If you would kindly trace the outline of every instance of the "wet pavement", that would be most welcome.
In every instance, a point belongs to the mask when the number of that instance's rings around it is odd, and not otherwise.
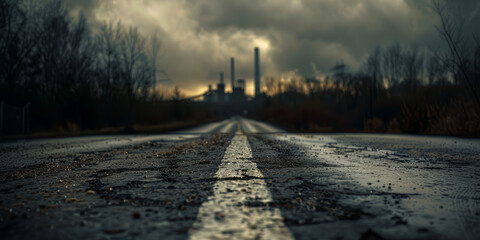
[[[0,143],[0,234],[3,239],[260,239],[477,239],[480,234],[480,140],[400,135],[347,134],[304,134],[288,133],[267,124],[243,118],[233,118],[193,129],[162,135],[149,135],[105,136],[21,141]]]

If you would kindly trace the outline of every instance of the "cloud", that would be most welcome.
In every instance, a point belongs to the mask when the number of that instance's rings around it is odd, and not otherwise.
[[[408,42],[432,27],[432,21],[422,21],[421,14],[415,6],[401,0],[331,1],[306,0],[300,1],[287,0],[263,1],[215,1],[205,0],[195,1],[191,0],[191,17],[196,20],[198,31],[206,31],[212,33],[226,33],[236,30],[250,31],[257,35],[269,37],[273,45],[274,62],[283,70],[297,68],[305,74],[311,74],[307,70],[313,61],[320,69],[325,70],[331,67],[337,61],[341,59],[357,69],[365,55],[378,44],[389,44],[397,41]]]
[[[206,90],[208,83],[217,83],[219,71],[225,72],[225,76],[229,76],[229,60],[232,56],[236,58],[236,74],[238,78],[245,78],[251,85],[253,77],[253,48],[258,45],[261,49],[262,74],[271,76],[294,70],[303,75],[314,75],[313,63],[316,70],[325,73],[341,59],[354,69],[358,69],[366,57],[377,45],[386,46],[396,42],[423,47],[441,43],[434,27],[437,20],[427,1],[403,0],[344,0],[340,1],[320,0],[250,0],[246,1],[226,0],[103,0],[87,0],[83,1],[67,0],[76,8],[84,8],[95,21],[120,20],[127,25],[135,25],[146,35],[150,34],[156,29],[161,32],[164,46],[164,52],[160,66],[167,71],[175,84],[191,93],[203,86]],[[478,9],[477,1],[467,0],[473,4],[470,9]],[[472,12],[471,16],[480,16]]]

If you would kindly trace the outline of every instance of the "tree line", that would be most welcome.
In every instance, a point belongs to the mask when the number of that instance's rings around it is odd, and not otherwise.
[[[156,83],[165,73],[158,68],[158,59],[163,47],[157,33],[147,36],[142,35],[137,28],[123,25],[119,22],[103,22],[100,27],[93,29],[81,13],[74,18],[61,0],[1,0],[0,5],[0,101],[17,106],[31,104],[30,123],[33,131],[59,129],[92,129],[115,126],[147,125],[183,121],[201,122],[215,118],[215,108],[209,108],[201,103],[181,100],[182,94],[178,88],[170,90],[156,88]],[[435,134],[465,136],[480,136],[480,40],[476,35],[466,31],[460,21],[449,12],[442,1],[433,1],[432,8],[441,20],[437,29],[447,48],[444,52],[416,48],[395,43],[389,46],[379,46],[371,51],[359,71],[353,71],[345,62],[339,61],[326,76],[279,78],[275,77],[264,79],[267,90],[267,97],[263,103],[256,100],[248,113],[253,117],[270,121],[289,129],[303,131],[360,131]]]
[[[358,71],[352,71],[348,65],[340,60],[327,75],[310,77],[268,77],[265,82],[268,96],[264,104],[255,112],[260,119],[270,121],[289,129],[299,131],[318,131],[322,132],[343,131],[391,132],[398,133],[431,134],[466,136],[480,136],[480,70],[480,39],[474,34],[466,31],[462,22],[450,13],[442,1],[433,1],[432,8],[441,20],[437,28],[439,35],[444,41],[447,51],[440,51],[403,45],[396,43],[385,47],[377,46],[368,56]]]
[[[180,101],[180,93],[177,88],[171,92],[156,88],[156,82],[166,74],[157,67],[161,46],[161,41],[156,33],[150,36],[143,36],[136,27],[122,25],[120,22],[104,22],[99,29],[92,29],[82,13],[74,18],[61,0],[36,1],[32,0],[1,0],[0,5],[1,10],[0,31],[0,100],[13,105],[22,105],[31,102],[31,122],[34,130],[47,130],[72,126],[79,129],[85,129],[129,125],[136,123],[153,124],[197,118],[209,117],[191,103]]]

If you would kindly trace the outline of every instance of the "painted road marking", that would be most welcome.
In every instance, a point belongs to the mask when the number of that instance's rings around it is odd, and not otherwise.
[[[279,209],[268,205],[272,203],[272,197],[266,186],[263,175],[258,169],[255,163],[251,161],[252,157],[252,153],[246,136],[242,134],[236,134],[227,149],[216,174],[217,181],[214,186],[214,195],[209,197],[208,201],[204,202],[200,208],[197,218],[189,234],[191,240],[202,239],[293,239],[292,234],[285,226]]]

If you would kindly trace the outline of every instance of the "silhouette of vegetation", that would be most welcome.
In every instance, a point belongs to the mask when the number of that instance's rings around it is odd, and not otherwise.
[[[480,105],[477,99],[479,95],[480,57],[480,46],[478,42],[469,49],[463,42],[458,46],[446,40],[447,44],[455,45],[449,47],[451,54],[443,56],[435,52],[394,44],[383,49],[378,45],[368,57],[359,71],[355,72],[349,71],[349,66],[341,61],[335,65],[329,75],[309,78],[294,77],[280,78],[266,78],[267,97],[263,104],[255,113],[259,119],[272,122],[291,130],[314,132],[336,132],[340,131],[355,132],[380,132],[449,135],[475,137],[480,136]],[[459,29],[444,29],[440,27],[439,31],[444,38],[453,31],[456,36],[460,34]],[[463,49],[461,54],[456,54],[454,49]]]
[[[31,0],[1,0],[0,5],[0,102],[19,107],[18,114],[29,110],[30,129],[34,131],[66,130],[72,131],[110,127],[122,127],[131,132],[133,125],[154,125],[185,121],[194,124],[214,119],[218,116],[226,116],[213,106],[206,106],[199,102],[185,101],[183,94],[178,87],[172,89],[156,88],[160,75],[165,74],[157,65],[162,45],[157,33],[144,37],[137,28],[123,25],[119,22],[107,22],[92,30],[83,14],[73,18],[60,0],[37,1]],[[448,48],[446,53],[412,47],[396,43],[389,46],[377,46],[366,59],[360,70],[354,71],[341,60],[332,68],[330,74],[304,78],[293,76],[285,78],[275,77],[265,79],[266,99],[255,99],[249,107],[249,116],[272,122],[291,130],[324,132],[345,131],[385,132],[466,136],[480,136],[480,39],[475,35],[465,31],[462,22],[448,11],[443,1],[433,1],[432,8],[440,20],[437,30]]]
[[[193,102],[180,101],[180,90],[157,89],[156,83],[162,71],[158,70],[157,61],[161,48],[161,41],[156,34],[147,38],[140,34],[137,28],[124,26],[120,23],[106,22],[96,31],[92,31],[82,13],[78,18],[73,18],[60,0],[39,1],[17,0],[1,0],[0,5],[1,11],[0,28],[0,101],[16,106],[22,106],[31,102],[30,124],[33,131],[96,129],[115,126],[130,126],[134,124],[158,124],[176,121],[204,122],[212,117],[206,109]]]
[[[299,131],[329,132],[338,131],[354,131],[449,135],[475,137],[480,137],[480,61],[480,38],[473,33],[466,32],[463,21],[448,11],[444,1],[437,0],[432,3],[432,9],[439,16],[440,24],[437,28],[439,35],[447,46],[448,52],[444,53],[402,45],[398,43],[382,48],[378,45],[368,57],[359,71],[355,72],[349,71],[349,67],[342,60],[334,66],[328,75],[309,78],[292,77],[288,78],[270,78],[266,80],[267,97],[264,103],[256,112],[260,119],[272,122],[289,129]]]

